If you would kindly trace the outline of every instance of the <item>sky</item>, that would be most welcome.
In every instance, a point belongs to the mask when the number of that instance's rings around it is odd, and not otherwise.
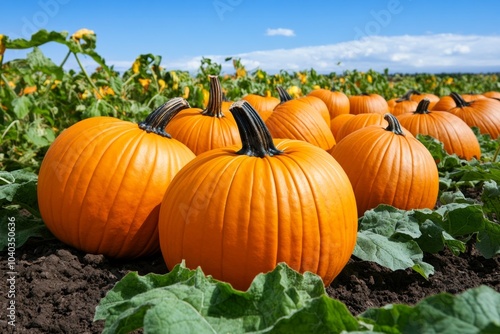
[[[1,0],[0,33],[13,38],[28,38],[41,28],[51,31],[66,31],[71,34],[82,28],[92,29],[97,35],[97,52],[118,71],[129,69],[137,55],[152,53],[162,57],[162,66],[169,70],[197,71],[203,56],[223,65],[223,72],[233,71],[231,62],[224,60],[228,57],[240,58],[247,70],[261,69],[270,73],[314,69],[320,73],[341,72],[348,70],[366,71],[370,69],[381,71],[387,68],[391,73],[500,72],[500,0],[473,1],[469,0],[392,0],[352,1],[240,0],[204,0],[166,1],[154,0],[132,1],[34,0]],[[66,54],[65,46],[51,44],[41,47],[42,52],[56,63],[60,63]],[[21,51],[7,50],[3,61],[25,56],[31,50]],[[82,61],[90,69],[95,69],[96,65],[89,57]],[[67,68],[78,68],[72,57],[66,64]]]

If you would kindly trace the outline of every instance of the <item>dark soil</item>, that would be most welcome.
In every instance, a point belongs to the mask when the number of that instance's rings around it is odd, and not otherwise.
[[[159,273],[166,273],[167,269],[160,255],[150,258],[125,262],[111,261],[102,256],[82,253],[55,240],[42,242],[31,241],[17,251],[16,308],[17,312],[16,329],[18,333],[101,333],[104,322],[93,322],[95,307],[103,296],[126,274],[131,271],[137,271],[142,275],[150,272]],[[455,294],[484,283],[500,292],[500,258],[483,259],[471,245],[468,252],[457,257],[446,251],[433,255],[426,255],[424,260],[435,266],[435,273],[428,281],[415,272],[409,270],[393,272],[376,264],[352,258],[342,272],[327,290],[329,295],[343,302],[353,314],[357,314],[371,307],[378,307],[391,303],[413,304],[430,295],[445,291]],[[0,326],[0,332],[4,333],[13,332],[2,315]],[[5,310],[6,294],[2,293],[2,309]],[[6,258],[2,254],[1,267],[6,268]]]

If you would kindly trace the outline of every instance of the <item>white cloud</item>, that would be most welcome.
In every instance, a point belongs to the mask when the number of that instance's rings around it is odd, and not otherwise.
[[[500,71],[500,36],[488,36],[441,34],[413,36],[406,35],[398,36],[369,36],[358,40],[322,46],[309,46],[287,49],[264,50],[230,55],[202,55],[222,65],[225,72],[233,73],[232,63],[223,61],[228,56],[240,58],[245,67],[249,70],[260,68],[271,73],[277,72],[281,70],[296,71],[314,68],[320,73],[341,72],[345,70],[355,70],[364,71],[371,69],[382,72],[386,67],[392,72],[401,72],[405,73],[426,72],[434,73],[447,72],[483,72]],[[165,60],[164,62],[169,69],[177,69],[195,72],[199,69],[202,56],[187,59]]]
[[[273,29],[269,28],[268,30],[267,28],[266,35],[269,36],[282,36],[291,37],[295,36],[295,32],[291,29],[281,28]]]

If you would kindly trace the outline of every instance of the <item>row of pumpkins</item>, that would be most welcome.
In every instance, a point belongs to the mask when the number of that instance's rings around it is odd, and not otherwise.
[[[349,260],[356,242],[357,220],[365,211],[381,203],[390,204],[403,209],[434,207],[438,193],[438,173],[436,164],[429,152],[413,135],[418,132],[432,135],[444,142],[446,149],[468,159],[480,156],[479,146],[470,126],[476,126],[496,139],[500,131],[500,101],[489,98],[468,100],[456,94],[433,101],[430,96],[413,92],[400,99],[388,102],[375,93],[348,97],[342,93],[321,89],[313,91],[307,96],[294,99],[282,88],[278,88],[280,99],[249,94],[236,103],[224,101],[219,79],[212,75],[209,102],[205,109],[193,108],[182,98],[173,98],[155,110],[140,125],[110,117],[94,117],[80,121],[62,132],[48,150],[40,168],[38,184],[39,208],[45,224],[58,239],[82,251],[117,258],[136,258],[161,252],[169,269],[184,260],[189,268],[201,267],[206,274],[230,283],[237,289],[246,289],[257,274],[272,270],[280,261],[301,272],[310,271],[320,275],[326,285],[330,284]],[[412,100],[424,97],[420,102]]]

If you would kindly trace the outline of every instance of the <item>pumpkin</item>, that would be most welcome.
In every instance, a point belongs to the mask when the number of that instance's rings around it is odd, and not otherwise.
[[[357,116],[353,114],[340,114],[331,120],[330,128],[334,137],[337,142],[338,140],[338,132],[343,125],[349,120],[353,117]]]
[[[354,114],[369,113],[375,113],[384,114],[389,112],[389,108],[388,103],[381,95],[374,93],[370,94],[366,93],[361,93],[363,94],[349,96],[350,106],[350,113]]]
[[[419,103],[411,99],[411,96],[414,92],[410,90],[401,97],[397,98],[390,99],[388,102],[389,110],[389,112],[396,116],[404,113],[411,112],[415,111],[416,108],[418,104]]]
[[[365,211],[374,208],[380,204],[387,204],[405,210],[434,207],[437,199],[439,188],[439,177],[437,167],[433,157],[426,147],[409,132],[401,127],[397,119],[393,114],[387,113],[384,118],[389,124],[386,129],[378,125],[365,127],[354,132],[339,141],[331,151],[331,155],[338,161],[348,175],[354,190],[359,216],[363,215]]]
[[[210,85],[208,106],[204,109],[198,108],[187,108],[178,113],[167,125],[166,131],[179,141],[183,143],[193,151],[197,155],[208,150],[241,143],[236,122],[227,108],[225,114],[223,111],[223,103],[227,106],[232,103],[223,100],[223,95],[220,82],[217,76],[210,76]]]
[[[370,125],[379,125],[384,127],[388,125],[387,121],[384,119],[384,115],[376,113],[361,113],[363,114],[358,114],[351,118],[347,120],[343,126],[337,131],[335,138],[337,142],[341,140],[348,135],[355,131]]]
[[[264,121],[270,116],[276,106],[280,103],[280,99],[272,96],[263,96],[256,94],[247,94],[241,99],[248,101],[259,114]]]
[[[271,134],[274,138],[289,139],[295,139],[308,142],[321,148],[327,150],[334,146],[336,142],[329,127],[320,113],[309,104],[299,99],[295,99],[287,100],[285,97],[283,102],[276,106],[270,117],[265,122]],[[278,89],[281,95],[285,91],[282,89]]]
[[[328,108],[323,100],[317,97],[313,96],[302,96],[295,99],[296,100],[304,102],[312,106],[321,116],[324,120],[329,127],[330,125],[330,114]],[[284,103],[293,99],[289,93],[282,87],[278,86],[277,88],[280,99],[280,103]]]
[[[349,98],[344,92],[336,91],[333,87],[331,90],[318,88],[311,91],[307,96],[314,96],[320,98],[326,105],[330,115],[330,120],[332,120],[337,116],[343,114],[349,114],[350,110]]]
[[[161,250],[168,268],[172,268],[183,260],[188,268],[201,267],[205,273],[217,279],[231,283],[236,289],[245,290],[257,274],[270,271],[281,261],[300,272],[311,271],[321,276],[325,285],[330,284],[350,258],[356,242],[357,228],[357,213],[354,195],[348,178],[338,163],[325,151],[306,142],[295,140],[273,140],[263,121],[247,101],[242,100],[234,103],[231,109],[240,129],[242,145],[216,149],[199,155],[182,169],[175,177],[165,194],[160,210],[159,229]]]
[[[132,258],[149,255],[159,251],[158,233],[157,229],[159,209],[164,193],[175,174],[189,161],[195,157],[194,153],[182,143],[172,138],[164,130],[165,124],[179,111],[190,106],[183,98],[176,98],[168,101],[150,114],[143,123],[136,124],[111,117],[94,117],[80,121],[63,131],[50,146],[42,162],[39,174],[37,192],[39,207],[42,218],[48,228],[59,240],[84,252],[104,255],[115,258]]]
[[[500,101],[500,92],[498,91],[489,91],[482,94],[482,95],[486,97],[495,99]]]
[[[489,134],[495,140],[500,134],[500,103],[494,99],[486,98],[476,100],[468,102],[463,99],[460,94],[453,92],[450,95],[454,102],[455,106],[447,110],[449,112],[457,116],[467,123],[471,127],[477,127],[482,134]]]
[[[432,109],[435,104],[439,101],[440,97],[434,94],[430,93],[423,93],[419,91],[415,90],[411,90],[408,92],[411,92],[410,99],[418,103],[419,102],[423,99],[427,99],[430,101],[429,105],[429,109]]]
[[[419,102],[416,110],[412,113],[407,113],[399,115],[397,117],[401,125],[415,136],[419,134],[432,136],[442,142],[445,150],[450,154],[456,154],[461,158],[468,160],[474,158],[479,159],[481,155],[481,149],[477,138],[472,130],[463,120],[449,112],[443,111],[429,111],[430,100],[424,99]]]

